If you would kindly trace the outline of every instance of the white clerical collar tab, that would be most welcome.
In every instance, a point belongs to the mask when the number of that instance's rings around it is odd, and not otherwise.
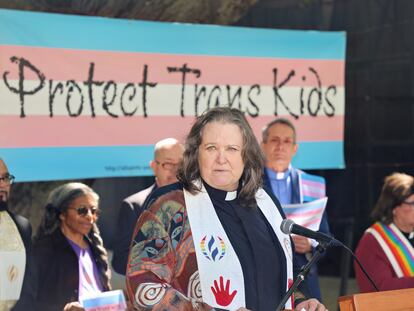
[[[226,201],[230,201],[236,199],[237,195],[237,189],[236,191],[228,192],[227,193],[225,199]]]
[[[277,172],[276,175],[276,179],[278,180],[285,179],[286,172]]]

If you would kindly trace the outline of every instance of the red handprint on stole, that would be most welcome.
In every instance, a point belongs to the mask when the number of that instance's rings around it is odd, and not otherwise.
[[[222,306],[227,306],[232,302],[234,298],[237,293],[237,290],[234,290],[230,295],[230,280],[227,280],[225,288],[224,285],[224,281],[222,276],[220,276],[220,287],[215,279],[214,283],[214,287],[212,286],[211,285],[211,289],[215,297],[217,304],[221,305]]]

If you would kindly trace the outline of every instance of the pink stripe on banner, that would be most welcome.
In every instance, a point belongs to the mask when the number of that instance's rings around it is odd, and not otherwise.
[[[313,188],[325,189],[325,184],[318,182],[307,180],[302,179],[302,184]]]
[[[74,118],[63,116],[56,116],[52,118],[45,116],[31,116],[24,118],[16,116],[0,116],[0,133],[13,133],[13,135],[1,135],[0,140],[0,147],[8,148],[19,147],[43,147],[84,146],[116,146],[153,144],[159,140],[168,137],[175,137],[180,140],[184,140],[195,119],[191,117],[161,116],[151,116],[147,118],[137,116],[116,118],[102,116],[93,118],[85,116]],[[318,117],[317,121],[312,117],[302,117],[298,123],[299,141],[339,141],[343,139],[342,128],[334,124],[343,122],[343,116],[338,116],[332,118]],[[261,129],[272,117],[249,118],[260,142]],[[332,130],[317,131],[314,127],[315,123],[322,128]],[[310,128],[314,128],[311,132]]]
[[[279,84],[287,78],[289,72],[294,70],[295,74],[285,86],[317,86],[317,78],[310,68],[315,69],[319,76],[322,86],[334,85],[338,87],[344,87],[344,60],[294,59],[258,58],[186,55],[173,55],[123,52],[75,50],[56,48],[28,47],[19,46],[0,46],[0,62],[4,71],[10,71],[8,79],[18,79],[18,66],[10,61],[10,57],[15,56],[27,59],[49,79],[66,81],[70,80],[83,81],[87,80],[90,61],[95,63],[94,79],[102,81],[128,82],[137,83],[142,81],[144,63],[148,66],[148,81],[166,84],[181,84],[182,73],[169,73],[166,67],[182,67],[185,63],[189,68],[201,70],[201,76],[197,79],[193,73],[186,74],[186,84],[223,85],[248,85],[259,84],[263,86],[273,85],[273,68],[277,68],[278,72],[277,83]],[[30,70],[26,70],[28,79],[37,79],[35,75],[30,75]]]
[[[308,142],[331,141],[342,141],[344,138],[344,116],[342,115],[332,117],[322,116],[318,116],[316,121],[315,117],[305,116],[301,116],[299,120],[285,116],[282,117],[290,120],[294,125],[298,134],[297,138],[299,142]],[[250,124],[260,143],[262,140],[262,128],[271,121],[275,119],[275,116],[261,116],[261,117],[249,119]]]
[[[307,217],[315,215],[319,213],[320,213],[323,208],[319,208],[315,209],[315,210],[302,213],[298,214],[299,213],[289,213],[289,209],[284,209],[284,211],[286,214],[287,215],[292,215],[292,214],[302,217]]]

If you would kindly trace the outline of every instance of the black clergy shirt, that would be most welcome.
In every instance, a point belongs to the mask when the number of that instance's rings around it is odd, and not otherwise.
[[[286,262],[284,253],[276,235],[263,214],[257,205],[247,207],[241,205],[236,193],[231,193],[213,188],[204,183],[219,219],[238,257],[242,268],[245,286],[246,308],[255,311],[274,311],[285,293],[286,283]]]

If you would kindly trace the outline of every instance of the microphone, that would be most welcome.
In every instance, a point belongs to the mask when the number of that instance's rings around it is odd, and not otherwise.
[[[286,234],[295,234],[306,237],[312,239],[313,239],[321,243],[331,244],[338,245],[343,245],[333,237],[329,235],[319,232],[314,231],[299,225],[290,219],[284,219],[281,224],[280,227],[281,231]]]
[[[357,256],[353,253],[351,249],[345,245],[340,241],[329,235],[319,232],[314,231],[299,225],[290,219],[284,219],[280,226],[281,231],[286,234],[295,234],[299,235],[319,241],[322,245],[322,249],[333,245],[338,246],[344,247],[353,257],[375,290],[379,291],[377,286],[371,277],[365,269],[360,261]],[[311,261],[308,262],[309,267],[305,267],[301,270],[305,270],[302,276],[302,281],[307,272],[306,270],[309,269],[315,259],[318,260],[321,253],[317,253],[317,254],[313,256]],[[320,250],[318,245],[317,250],[318,251]],[[292,290],[290,294],[294,291]]]

